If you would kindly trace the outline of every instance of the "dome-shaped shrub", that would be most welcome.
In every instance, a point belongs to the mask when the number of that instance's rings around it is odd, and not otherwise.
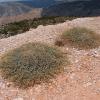
[[[2,57],[0,61],[0,67],[1,75],[6,79],[12,82],[16,85],[23,88],[27,88],[29,86],[33,86],[31,85],[42,83],[40,82],[45,82],[52,78],[53,77],[62,70],[62,66],[63,58],[62,53],[57,48],[49,46],[44,44],[36,43],[29,43],[24,45],[19,48],[15,49],[11,51],[10,51],[4,55]]]
[[[67,43],[68,46],[72,46],[76,48],[83,49],[90,49],[95,48],[99,46],[100,46],[100,35],[95,33],[95,32],[92,31],[88,29],[80,27],[77,27],[73,28],[65,32],[60,36],[60,40],[58,39],[55,44],[59,46],[63,45],[61,44],[66,45]]]

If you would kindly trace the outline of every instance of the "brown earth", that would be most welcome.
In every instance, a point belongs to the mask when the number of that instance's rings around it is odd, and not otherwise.
[[[67,67],[65,64],[64,72],[57,76],[57,78],[52,80],[52,83],[46,84],[37,85],[26,90],[22,90],[15,87],[13,87],[12,83],[10,83],[2,79],[2,77],[0,77],[0,100],[100,100],[100,47],[86,51],[87,50],[78,50],[74,48],[70,48],[66,46],[64,47],[60,47],[60,48],[65,54],[66,55],[67,53],[70,61],[70,63]],[[55,40],[59,34],[60,34],[64,31],[76,26],[83,26],[91,29],[95,31],[99,34],[100,34],[100,17],[97,17],[93,18],[79,18],[72,21],[65,21],[67,22],[61,24],[44,26],[40,26],[36,29],[31,29],[28,32],[0,40],[0,56],[9,50],[20,46],[28,42],[34,42],[36,41],[46,43],[52,45],[54,45]]]

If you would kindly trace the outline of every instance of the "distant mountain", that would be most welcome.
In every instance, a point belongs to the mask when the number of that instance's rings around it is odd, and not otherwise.
[[[29,12],[25,13],[15,16],[1,17],[0,20],[0,26],[6,24],[10,23],[17,22],[24,20],[26,20],[27,18],[27,20],[36,18],[40,18],[41,16],[42,9],[40,8],[35,8]]]
[[[35,8],[45,8],[49,6],[61,3],[63,1],[50,0],[30,0],[22,1],[23,0],[19,1],[19,2],[27,5]]]
[[[32,10],[34,8],[31,7],[18,2],[2,2],[4,3],[0,3],[0,17],[4,17],[13,16],[19,15],[25,13],[26,13]]]
[[[36,4],[33,4],[33,2],[29,0],[30,1],[25,1],[11,2],[0,2],[0,25],[7,24],[7,23],[16,22],[27,19],[32,19],[36,18],[41,17],[42,8],[37,7],[36,9],[34,5]]]
[[[10,17],[15,16],[27,13],[31,11],[35,8],[45,8],[51,5],[57,4],[61,2],[59,2],[54,0],[21,0],[19,1],[15,1],[17,2],[12,1],[8,2],[0,2],[0,17],[5,17],[12,16]]]
[[[66,2],[59,4],[48,7],[43,9],[42,16],[75,16],[79,17],[88,16],[100,16],[100,0],[93,0],[89,1],[80,1]]]
[[[18,1],[13,1],[5,2],[7,1],[1,2],[0,3],[0,25],[5,24],[12,22],[18,21],[26,19],[30,19],[34,18],[39,17],[41,16],[42,8],[47,8],[49,6],[61,3],[61,2],[54,0],[20,0]]]

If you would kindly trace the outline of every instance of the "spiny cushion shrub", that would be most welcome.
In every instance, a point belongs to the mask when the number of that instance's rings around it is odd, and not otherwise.
[[[48,82],[51,78],[55,77],[58,73],[62,71],[63,67],[62,68],[63,60],[63,56],[61,52],[61,51],[54,47],[49,46],[45,44],[35,43],[29,43],[24,45],[19,48],[13,50],[3,55],[0,61],[0,68],[1,74],[3,78],[14,83],[14,85],[22,88],[26,88],[31,86],[35,84],[38,84],[42,82]]]
[[[100,35],[95,33],[95,32],[92,31],[86,28],[79,27],[75,27],[63,33],[60,37],[60,39],[58,39],[55,43],[56,45],[61,46],[67,44],[68,46],[72,46],[76,48],[83,49],[90,49],[98,47],[100,44]]]

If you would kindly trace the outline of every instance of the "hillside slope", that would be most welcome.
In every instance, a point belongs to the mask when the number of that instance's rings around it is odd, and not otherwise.
[[[33,4],[31,6],[31,1],[24,1],[26,2],[22,1],[24,2],[19,1],[21,2],[0,2],[0,25],[9,23],[13,22],[17,22],[25,19],[31,19],[40,17],[41,15],[42,8],[35,8],[32,6]]]
[[[100,0],[92,0],[88,1],[82,0],[84,1],[79,1],[67,2],[56,5],[51,6],[45,9],[45,7],[42,13],[42,16],[76,16],[80,17],[87,16],[99,16],[100,14]]]
[[[42,8],[35,8],[30,11],[26,13],[25,13],[15,16],[1,17],[0,20],[0,25],[9,24],[7,23],[17,22],[27,19],[27,20],[41,17]]]
[[[2,2],[4,3],[0,3],[0,17],[4,17],[13,16],[19,15],[25,13],[26,13],[32,10],[33,8],[22,3],[16,2]]]
[[[70,62],[69,68],[65,66],[64,73],[60,74],[56,79],[52,80],[52,83],[46,84],[37,85],[26,90],[21,90],[17,88],[13,87],[12,83],[7,82],[7,81],[2,79],[2,77],[0,77],[0,99],[3,100],[48,100],[99,100],[100,98],[100,47],[86,51],[87,50],[78,50],[74,48],[70,48],[66,46],[59,48],[60,49],[64,52],[65,56],[68,55]],[[30,31],[26,32],[25,33],[9,37],[10,38],[5,38],[0,40],[0,56],[10,50],[18,47],[26,43],[31,42],[38,42],[54,45],[55,39],[63,32],[73,27],[80,26],[88,28],[93,30],[99,34],[100,34],[100,17],[96,17],[94,18],[79,18],[72,21],[67,21],[63,23],[55,25],[41,26],[40,26],[36,29],[30,29]]]

